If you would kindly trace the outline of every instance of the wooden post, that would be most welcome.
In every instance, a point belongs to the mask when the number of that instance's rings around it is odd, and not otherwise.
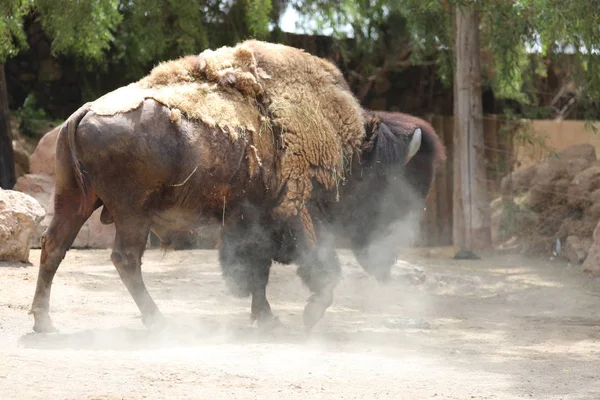
[[[453,195],[454,185],[454,141],[455,135],[454,116],[443,118],[444,143],[446,147],[446,153],[447,155],[444,169],[447,182],[445,196],[448,200],[448,220],[444,230],[447,232],[447,238],[444,245],[448,246],[454,243],[453,237],[454,203]]]
[[[455,103],[455,189],[454,193],[455,207],[454,235],[455,243],[461,250],[474,251],[491,247],[491,224],[484,156],[483,115],[482,107],[479,26],[478,12],[475,8],[457,6],[456,13],[455,49],[456,65],[454,87]]]
[[[450,198],[448,196],[448,172],[445,165],[441,165],[437,172],[435,179],[437,195],[437,205],[438,211],[437,226],[438,232],[437,245],[448,245],[449,229],[451,220],[450,215],[452,211]],[[438,116],[433,119],[433,126],[443,144],[446,145],[446,135],[444,121],[445,117]]]
[[[0,187],[4,189],[12,189],[16,181],[15,173],[14,156],[12,144],[11,131],[9,116],[8,99],[8,94],[5,73],[4,64],[0,64]]]

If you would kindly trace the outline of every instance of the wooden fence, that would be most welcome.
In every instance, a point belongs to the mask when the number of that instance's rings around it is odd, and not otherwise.
[[[446,160],[438,170],[432,187],[427,200],[426,209],[421,219],[420,236],[416,245],[421,246],[447,246],[453,243],[452,229],[453,223],[453,194],[454,188],[453,184],[454,162],[454,118],[450,116],[434,116],[426,119],[433,127],[446,148]],[[486,179],[488,183],[488,191],[490,201],[499,195],[500,189],[500,182],[511,164],[512,158],[512,134],[505,120],[495,115],[485,115],[484,120],[484,154],[486,165]]]

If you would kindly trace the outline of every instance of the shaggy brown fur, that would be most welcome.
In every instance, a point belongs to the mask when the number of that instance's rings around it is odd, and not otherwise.
[[[364,123],[361,107],[350,91],[340,71],[329,62],[292,47],[251,40],[232,47],[224,47],[215,51],[207,50],[197,56],[189,56],[159,64],[142,80],[103,96],[92,104],[92,110],[100,115],[110,115],[135,109],[147,98],[151,98],[174,110],[172,117],[174,124],[180,121],[179,111],[188,118],[201,121],[211,127],[217,127],[231,135],[234,140],[241,134],[250,133],[253,146],[247,156],[252,159],[250,175],[255,177],[263,158],[277,158],[279,168],[274,176],[265,175],[265,184],[281,196],[278,206],[273,210],[278,217],[285,218],[297,214],[311,197],[313,178],[328,191],[344,178],[346,161],[351,160],[358,150],[364,138]],[[310,216],[303,214],[306,232],[313,237]],[[273,132],[280,133],[280,145]]]

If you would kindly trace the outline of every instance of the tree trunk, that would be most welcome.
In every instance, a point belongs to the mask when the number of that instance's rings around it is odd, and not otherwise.
[[[14,158],[12,144],[11,131],[8,110],[8,97],[5,73],[4,64],[0,64],[0,187],[4,189],[12,189],[16,181],[15,174]]]
[[[484,154],[483,115],[482,106],[479,25],[478,10],[468,7],[457,7],[456,14],[455,48],[456,64],[454,88],[455,120],[455,172],[454,214],[456,218],[454,222],[455,244],[459,249],[474,251],[491,247],[491,225]]]

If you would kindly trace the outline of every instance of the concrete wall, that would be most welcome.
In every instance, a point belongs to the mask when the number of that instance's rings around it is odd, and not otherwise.
[[[596,121],[591,124],[596,127],[598,133],[594,133],[591,128],[585,126],[585,121],[563,120],[532,120],[530,127],[532,133],[538,138],[544,140],[546,146],[557,152],[574,145],[588,143],[593,145],[596,149],[596,153],[600,158],[600,121]],[[539,145],[529,146],[519,145],[515,144],[515,158],[520,163],[519,167],[528,166],[547,156],[550,152]]]

